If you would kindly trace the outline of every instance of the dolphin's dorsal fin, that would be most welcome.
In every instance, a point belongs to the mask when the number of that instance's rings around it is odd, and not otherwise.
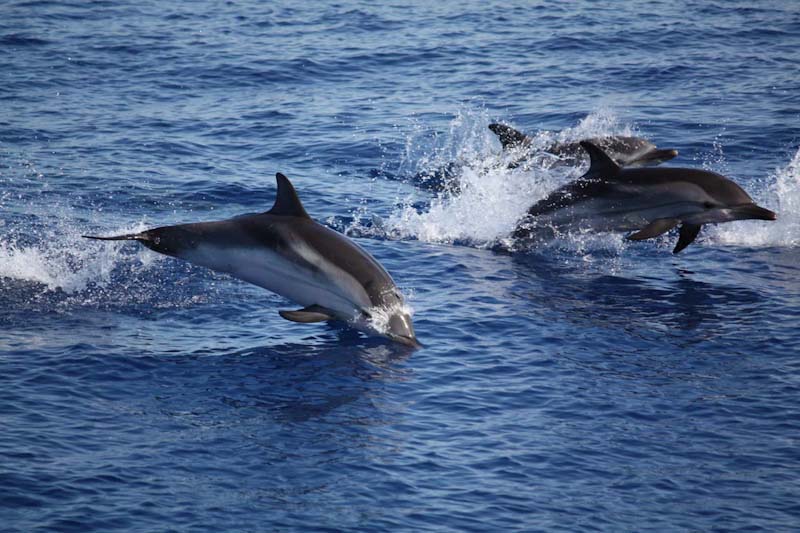
[[[502,145],[503,149],[515,148],[529,144],[531,141],[530,137],[515,129],[503,124],[493,123],[488,126],[491,131],[497,135]]]
[[[621,168],[611,157],[594,143],[585,140],[580,142],[581,147],[589,154],[590,162],[590,168],[582,178],[611,178],[615,176],[620,172]]]
[[[289,216],[305,218],[310,218],[303,206],[293,186],[286,176],[281,173],[276,173],[277,187],[277,193],[275,202],[273,206],[267,213],[274,215]]]

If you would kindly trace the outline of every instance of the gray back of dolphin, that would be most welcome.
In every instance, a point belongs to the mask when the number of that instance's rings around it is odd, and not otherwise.
[[[377,309],[386,311],[390,338],[404,344],[417,345],[410,318],[402,309],[403,299],[390,275],[371,255],[345,236],[312,220],[305,211],[292,185],[284,175],[277,173],[278,192],[273,208],[264,213],[240,216],[225,220],[174,225],[155,228],[140,233],[110,237],[90,237],[105,240],[135,240],[155,251],[229,274],[268,289],[305,306],[297,311],[281,311],[281,317],[298,322],[312,322],[336,319],[356,322],[369,320]]]
[[[650,239],[680,225],[680,238],[673,252],[677,253],[693,242],[704,224],[749,219],[775,220],[776,214],[756,205],[747,193],[734,182],[717,173],[703,170],[682,168],[622,168],[597,146],[589,142],[583,142],[582,146],[589,153],[591,160],[590,168],[582,177],[560,188],[532,206],[513,234],[516,240],[529,241],[539,229],[560,230],[590,229],[597,231],[636,231],[627,238],[634,240]]]
[[[607,136],[585,139],[604,150],[618,165],[627,167],[634,166],[653,166],[676,157],[678,153],[675,149],[659,149],[651,142],[642,138],[630,136]],[[494,123],[488,126],[498,137],[504,150],[522,152],[519,158],[509,164],[509,168],[514,168],[521,165],[534,154],[530,149],[533,139],[521,132],[504,124]],[[554,143],[540,151],[557,156],[557,164],[578,166],[588,159],[588,153],[581,145],[581,141],[561,143]]]

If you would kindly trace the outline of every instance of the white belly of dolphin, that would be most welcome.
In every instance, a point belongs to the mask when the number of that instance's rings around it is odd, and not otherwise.
[[[318,305],[335,311],[339,319],[350,320],[358,317],[362,311],[370,308],[370,298],[359,282],[351,275],[327,261],[313,250],[307,247],[296,250],[302,261],[291,261],[281,254],[265,248],[218,247],[202,245],[182,258],[188,261],[214,270],[227,273],[235,277],[264,288],[303,306]]]

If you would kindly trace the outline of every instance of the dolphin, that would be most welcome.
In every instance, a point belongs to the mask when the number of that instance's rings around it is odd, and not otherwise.
[[[623,168],[598,146],[588,141],[582,141],[581,146],[590,156],[590,168],[582,177],[558,189],[531,207],[513,232],[513,238],[522,243],[533,240],[542,232],[587,230],[605,232],[634,231],[627,238],[633,240],[654,238],[680,225],[679,239],[672,253],[678,253],[694,241],[704,224],[750,219],[776,220],[776,213],[755,204],[749,195],[735,183],[722,175],[709,171],[685,168]]]
[[[305,210],[293,186],[285,175],[277,173],[277,197],[272,208],[265,213],[244,215],[225,220],[159,227],[138,233],[107,237],[84,236],[91,239],[108,240],[134,240],[157,252],[225,273],[267,289],[301,305],[303,309],[279,311],[280,316],[291,321],[305,323],[340,320],[368,333],[383,335],[394,341],[413,347],[419,347],[410,315],[403,309],[404,299],[390,275],[371,255],[345,236],[312,220]]]
[[[674,149],[659,149],[652,143],[642,138],[630,136],[609,136],[586,139],[606,151],[607,154],[621,166],[628,167],[654,166],[678,156],[678,151]],[[504,151],[516,151],[521,153],[520,157],[509,164],[509,168],[515,168],[521,165],[533,154],[530,148],[533,139],[525,134],[506,125],[498,123],[491,123],[488,128],[498,136]],[[576,165],[586,160],[588,154],[582,147],[580,142],[557,142],[541,150],[558,157],[560,164]]]

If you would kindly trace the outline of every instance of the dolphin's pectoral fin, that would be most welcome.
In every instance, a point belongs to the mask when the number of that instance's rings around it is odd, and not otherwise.
[[[280,316],[287,320],[302,323],[312,323],[326,321],[334,319],[333,312],[324,307],[316,305],[312,305],[296,311],[289,311],[283,310],[279,311]]]
[[[681,225],[678,242],[673,250],[673,254],[677,254],[685,248],[695,240],[702,226],[697,224],[687,224],[685,223]]]
[[[626,237],[630,240],[643,240],[656,237],[668,231],[678,225],[680,221],[678,219],[670,218],[664,218],[653,221],[642,229]]]

